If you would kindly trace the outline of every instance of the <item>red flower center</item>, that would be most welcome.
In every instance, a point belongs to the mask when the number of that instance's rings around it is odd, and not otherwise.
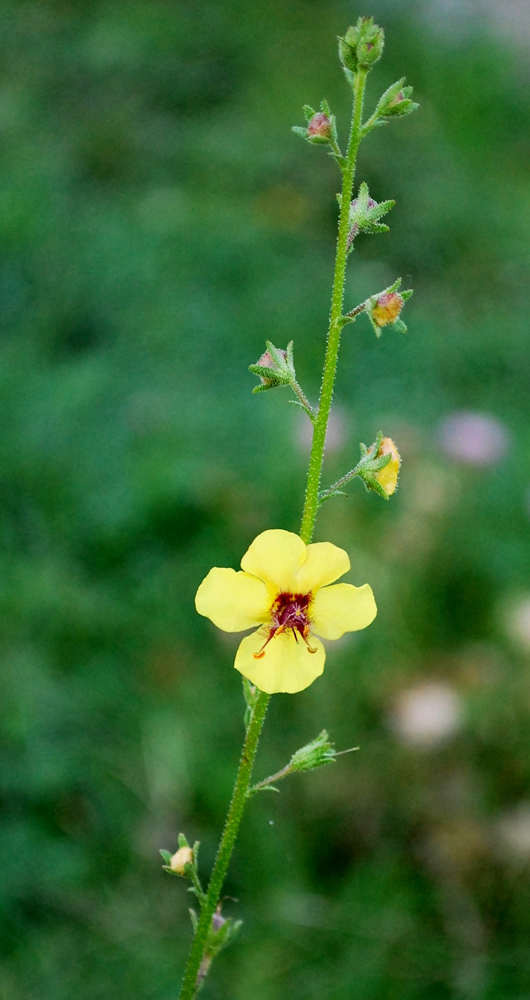
[[[317,652],[316,648],[310,647],[308,639],[311,620],[309,614],[311,599],[311,594],[293,594],[285,591],[277,596],[271,610],[272,622],[266,626],[267,638],[259,651],[253,654],[256,659],[262,658],[265,654],[266,646],[275,636],[283,633],[290,629],[296,641],[301,637],[306,644],[309,653]]]

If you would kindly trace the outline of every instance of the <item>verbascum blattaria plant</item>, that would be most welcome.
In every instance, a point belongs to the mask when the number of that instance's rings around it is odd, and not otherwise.
[[[314,407],[297,381],[292,342],[282,349],[267,341],[264,353],[249,370],[259,378],[254,393],[287,386],[312,425],[312,441],[300,534],[276,527],[267,529],[257,536],[241,559],[241,569],[212,567],[196,593],[196,610],[225,632],[253,631],[241,640],[233,665],[242,676],[245,701],[245,738],[228,813],[208,887],[202,888],[198,866],[198,843],[190,846],[184,834],[180,834],[177,852],[161,851],[166,871],[190,881],[189,890],[196,896],[197,908],[191,910],[193,937],[179,1000],[192,1000],[200,989],[216,955],[235,937],[241,922],[223,916],[219,899],[246,803],[260,790],[275,790],[275,783],[296,772],[311,770],[334,762],[338,755],[324,730],[311,742],[297,751],[282,770],[252,786],[251,779],[258,742],[271,695],[280,692],[295,694],[311,685],[324,671],[326,654],[321,639],[337,640],[346,632],[368,628],[378,612],[369,582],[360,587],[337,581],[351,569],[348,553],[330,542],[312,542],[318,510],[325,501],[343,493],[343,486],[358,477],[366,488],[387,501],[396,491],[401,459],[395,443],[380,432],[370,447],[360,444],[360,460],[334,484],[322,487],[322,469],[327,426],[332,403],[342,329],[365,314],[378,338],[388,326],[401,333],[407,331],[400,314],[413,291],[400,289],[401,279],[352,308],[344,304],[345,281],[348,259],[358,235],[384,233],[388,228],[382,220],[393,207],[393,200],[375,202],[364,182],[353,192],[358,148],[372,130],[411,113],[419,106],[411,100],[412,89],[401,78],[384,92],[371,115],[363,118],[366,78],[383,53],[384,31],[369,18],[361,16],[339,41],[339,57],[353,98],[352,117],[346,152],[341,151],[335,117],[324,100],[318,110],[304,106],[306,125],[293,130],[308,143],[323,146],[334,159],[343,178],[339,200],[338,234],[329,323],[319,402]]]

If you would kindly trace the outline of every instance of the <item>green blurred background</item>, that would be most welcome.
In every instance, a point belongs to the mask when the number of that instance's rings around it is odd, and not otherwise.
[[[300,378],[313,400],[318,392],[333,264],[339,173],[329,157],[291,134],[304,104],[330,100],[344,141],[350,99],[336,56],[336,37],[361,13],[374,15],[388,31],[385,56],[370,78],[369,103],[403,73],[414,86],[421,112],[372,135],[362,149],[359,174],[376,199],[396,197],[389,235],[359,238],[346,289],[349,308],[401,275],[416,291],[406,310],[407,336],[388,331],[377,342],[365,318],[345,330],[325,475],[327,484],[356,462],[359,441],[371,442],[379,429],[395,438],[405,458],[400,490],[388,505],[356,485],[321,511],[316,536],[347,548],[352,560],[351,582],[373,584],[380,615],[369,630],[331,645],[325,675],[302,695],[274,697],[255,773],[263,778],[326,725],[338,747],[361,746],[334,766],[286,781],[281,796],[257,796],[248,809],[227,882],[225,912],[245,920],[240,939],[219,958],[203,995],[220,1000],[530,999],[530,469],[528,306],[524,289],[530,255],[528,8],[524,2],[367,2],[360,9],[340,0],[221,0],[206,4],[147,0],[3,0],[0,9],[0,410],[1,653],[0,1000],[172,1000],[177,992],[191,931],[185,885],[161,872],[158,848],[174,850],[179,829],[202,842],[203,873],[211,867],[243,738],[241,684],[231,665],[238,637],[221,634],[193,611],[194,590],[212,565],[235,566],[254,535],[268,527],[298,528],[308,453],[307,430],[284,390],[253,397],[249,372],[269,338],[282,347],[293,337]]]

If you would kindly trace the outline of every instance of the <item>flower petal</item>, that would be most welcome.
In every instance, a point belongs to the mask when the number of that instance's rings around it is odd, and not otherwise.
[[[377,609],[372,589],[368,584],[358,587],[348,584],[337,584],[319,590],[315,597],[311,610],[313,620],[311,629],[323,638],[334,640],[340,638],[344,632],[360,630],[371,624],[377,613]]]
[[[282,692],[295,693],[304,690],[323,672],[326,654],[322,644],[316,637],[310,636],[310,645],[318,651],[310,653],[305,643],[300,639],[296,641],[291,631],[272,638],[266,647],[264,657],[256,659],[253,654],[261,649],[266,637],[261,630],[244,638],[239,646],[234,663],[234,667],[261,690],[269,694]]]
[[[306,559],[307,547],[298,535],[281,529],[271,529],[265,531],[256,537],[241,560],[241,566],[244,571],[262,580],[276,593],[293,591],[295,577],[298,569]]]
[[[259,625],[269,620],[271,603],[267,588],[263,582],[246,573],[227,568],[213,567],[199,587],[195,599],[195,605],[199,614],[209,618],[218,627],[227,632],[237,632]]]
[[[307,558],[296,574],[296,592],[303,593],[315,592],[320,588],[334,582],[334,581],[350,570],[350,561],[347,553],[342,549],[329,542],[311,543],[307,548]]]

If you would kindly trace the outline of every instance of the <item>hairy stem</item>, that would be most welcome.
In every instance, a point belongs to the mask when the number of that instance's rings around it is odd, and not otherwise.
[[[326,433],[333,394],[341,331],[345,276],[348,253],[349,216],[358,147],[362,136],[361,124],[366,72],[361,70],[355,75],[353,113],[346,162],[343,172],[343,185],[329,327],[319,407],[314,419],[314,432],[308,474],[301,531],[301,537],[306,544],[311,541],[319,504],[319,494]],[[198,977],[213,916],[217,906],[242,817],[249,787],[256,750],[270,696],[261,691],[251,713],[227,818],[206,896],[202,902],[201,911],[178,1000],[193,1000],[200,984]],[[315,413],[297,383],[294,391],[310,412]],[[276,780],[285,775],[281,772],[275,776]]]
[[[270,696],[261,691],[253,708],[244,743],[229,810],[207,892],[205,900],[202,905],[199,919],[188,960],[180,993],[179,1000],[193,1000],[197,991],[197,979],[212,918],[217,906],[243,813],[259,739]]]
[[[313,422],[316,416],[314,408],[305,395],[298,382],[294,381],[292,385],[293,390],[302,404],[305,409]]]
[[[353,113],[346,162],[344,170],[335,267],[328,334],[320,399],[314,429],[308,474],[304,508],[300,534],[304,542],[309,543],[312,538],[319,505],[319,496],[326,432],[333,395],[340,340],[346,269],[348,253],[349,213],[355,173],[357,152],[362,135],[361,128],[366,71],[360,69],[355,76]]]

